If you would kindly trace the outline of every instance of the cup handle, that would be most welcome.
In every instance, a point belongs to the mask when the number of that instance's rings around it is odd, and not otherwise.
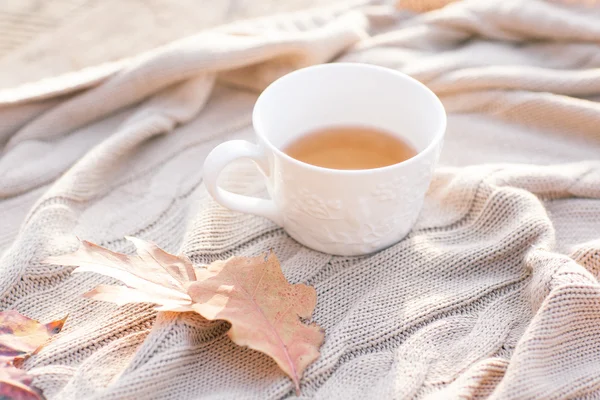
[[[266,217],[282,227],[282,218],[273,200],[267,200],[238,194],[227,191],[218,186],[217,181],[220,174],[225,167],[230,163],[238,159],[245,158],[253,160],[265,175],[269,175],[270,173],[265,153],[259,146],[243,140],[234,140],[220,144],[211,151],[205,160],[203,168],[203,177],[206,188],[216,202],[231,210]]]

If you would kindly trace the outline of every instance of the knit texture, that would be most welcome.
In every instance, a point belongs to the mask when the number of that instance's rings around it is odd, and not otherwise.
[[[124,235],[149,239],[168,251],[185,253],[196,264],[274,249],[290,282],[314,285],[319,298],[313,319],[327,331],[320,358],[308,368],[301,382],[302,398],[333,399],[471,398],[530,399],[600,398],[600,15],[594,9],[538,0],[459,1],[422,15],[361,2],[227,25],[189,37],[132,58],[0,92],[0,310],[13,309],[44,322],[70,314],[63,332],[24,365],[49,399],[293,399],[293,384],[267,356],[230,342],[225,322],[208,322],[194,314],[156,313],[151,304],[120,306],[80,297],[98,284],[116,284],[112,279],[91,273],[71,275],[72,267],[42,265],[41,260],[76,249],[75,235],[119,252],[133,252]],[[216,144],[234,138],[252,138],[251,110],[258,93],[276,78],[296,68],[331,61],[367,62],[401,70],[425,83],[440,96],[450,115],[442,159],[416,225],[408,237],[384,251],[365,257],[337,257],[306,249],[266,219],[227,211],[211,200],[202,184],[202,160]],[[239,193],[264,195],[262,177],[251,163],[234,164],[222,176],[224,186]]]

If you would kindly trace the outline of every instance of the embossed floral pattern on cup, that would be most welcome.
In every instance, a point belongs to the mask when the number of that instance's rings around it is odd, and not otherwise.
[[[381,201],[386,201],[395,200],[398,195],[403,189],[406,185],[406,177],[395,177],[390,181],[377,184],[375,188],[371,193],[375,198]]]
[[[337,214],[342,208],[343,204],[341,200],[335,199],[323,199],[305,188],[301,188],[297,193],[292,195],[290,199],[290,212],[298,212],[320,219],[336,219],[341,217]]]
[[[412,206],[399,208],[392,214],[382,216],[374,222],[369,222],[377,211],[372,208],[372,196],[366,195],[353,199],[352,203],[346,208],[340,200],[325,200],[316,196],[305,189],[300,189],[293,198],[293,202],[289,206],[286,214],[287,228],[290,233],[299,240],[309,243],[315,241],[324,245],[347,246],[353,246],[367,252],[374,250],[383,245],[400,230],[408,229],[416,218],[414,214],[413,201],[408,202]],[[381,190],[391,190],[390,188],[402,189],[402,179],[397,179]],[[415,202],[422,201],[418,198],[413,198]],[[389,201],[385,197],[379,201]]]

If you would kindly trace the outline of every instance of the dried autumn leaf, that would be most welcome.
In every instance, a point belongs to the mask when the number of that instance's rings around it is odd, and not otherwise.
[[[188,292],[192,299],[192,308],[209,320],[222,319],[228,321],[233,325],[227,334],[236,344],[249,347],[269,355],[294,382],[297,394],[299,391],[299,380],[307,366],[321,355],[318,350],[324,339],[323,331],[315,324],[305,324],[299,318],[309,319],[316,305],[316,291],[311,287],[301,284],[289,284],[281,271],[279,262],[273,252],[267,254],[253,258],[243,257],[233,257],[225,261],[216,261],[206,268],[197,271],[197,281],[189,284]]]
[[[40,391],[38,389],[31,386],[33,377],[29,375],[26,371],[16,368],[11,365],[3,362],[0,366],[0,399],[21,400],[43,400],[44,398]]]
[[[120,286],[102,285],[85,294],[85,297],[115,303],[119,305],[130,303],[153,303],[158,304],[157,311],[175,311],[179,312],[192,311],[190,298],[186,291],[187,283],[196,279],[192,263],[185,256],[174,256],[164,251],[154,244],[138,239],[130,237],[125,238],[134,243],[137,249],[137,255],[131,256],[111,251],[88,241],[81,241],[81,245],[75,253],[45,259],[46,263],[61,265],[78,266],[72,273],[93,272],[114,278],[125,283],[127,287]]]
[[[316,304],[316,293],[314,288],[301,284],[292,285],[285,279],[276,256],[272,253],[252,258],[234,257],[224,261],[217,261],[205,268],[195,269],[187,258],[166,253],[155,245],[135,238],[127,238],[137,246],[137,256],[129,256],[111,251],[83,240],[79,249],[74,253],[47,259],[47,263],[78,266],[73,272],[94,272],[112,277],[125,283],[128,287],[101,285],[84,295],[89,298],[121,304],[137,302],[150,302],[158,305],[157,310],[178,312],[195,311],[209,320],[222,319],[233,324],[228,334],[234,342],[262,352],[273,358],[281,369],[293,380],[297,392],[299,392],[299,380],[307,366],[319,357],[319,348],[325,338],[322,330],[315,324],[305,324],[300,320],[310,318]]]
[[[32,378],[26,371],[16,368],[22,364],[26,357],[39,351],[50,338],[61,331],[67,317],[44,324],[23,315],[13,310],[0,312],[0,399],[25,400],[42,400],[43,396],[39,390],[31,386]]]
[[[27,317],[13,310],[0,312],[0,356],[13,358],[34,353],[54,335],[60,332],[67,317],[46,324],[42,324],[36,320]]]

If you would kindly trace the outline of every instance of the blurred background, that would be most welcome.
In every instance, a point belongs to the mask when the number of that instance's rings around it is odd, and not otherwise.
[[[38,80],[91,66],[132,56],[179,38],[187,36],[207,28],[238,20],[349,1],[331,0],[0,0],[0,89]],[[419,12],[434,9],[456,0],[380,0],[400,7]],[[555,3],[569,5],[582,5],[597,10],[600,0],[546,0]],[[362,0],[348,0],[359,4]]]
[[[126,58],[204,29],[232,21],[334,3],[330,0],[110,0],[0,0],[0,88],[6,88],[110,61]]]

